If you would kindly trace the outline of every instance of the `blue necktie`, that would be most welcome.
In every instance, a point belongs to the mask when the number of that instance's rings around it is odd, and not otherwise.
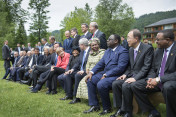
[[[86,51],[84,51],[83,59],[82,60],[81,71],[83,71],[83,67],[85,59]]]

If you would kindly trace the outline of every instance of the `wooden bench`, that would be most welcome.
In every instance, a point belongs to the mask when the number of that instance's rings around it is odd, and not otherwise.
[[[156,106],[160,104],[160,103],[164,103],[165,104],[164,98],[161,92],[155,92],[157,93],[153,93],[148,95],[149,97],[149,99],[154,106]],[[136,101],[135,96],[133,99],[133,114],[137,114],[139,111],[139,107]]]

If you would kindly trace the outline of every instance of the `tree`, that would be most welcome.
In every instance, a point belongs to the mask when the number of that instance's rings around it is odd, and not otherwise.
[[[65,16],[63,20],[61,22],[61,27],[64,27],[62,28],[64,29],[60,30],[61,34],[61,38],[65,38],[64,33],[67,30],[69,30],[73,28],[73,27],[77,28],[78,32],[80,32],[80,34],[82,34],[81,29],[81,25],[82,23],[86,23],[89,24],[91,22],[93,13],[92,9],[91,9],[87,3],[86,2],[85,8],[79,8],[75,7],[75,10]]]
[[[48,25],[47,27],[49,16],[48,18],[47,14],[49,11],[45,9],[50,6],[50,4],[48,0],[30,0],[29,4],[29,8],[31,11],[32,12],[33,12],[31,17],[30,17],[32,21],[32,23],[30,23],[30,33],[33,33],[34,40],[38,39],[39,42],[42,37],[46,37],[47,35],[47,31]]]
[[[97,6],[95,10],[95,20],[98,24],[99,25],[99,29],[103,31],[106,35],[108,37],[112,34],[118,34],[122,36],[122,35],[126,35],[127,33],[130,29],[132,24],[133,24],[134,20],[134,14],[132,8],[130,7],[126,4],[122,4],[122,0],[100,0],[100,2]]]

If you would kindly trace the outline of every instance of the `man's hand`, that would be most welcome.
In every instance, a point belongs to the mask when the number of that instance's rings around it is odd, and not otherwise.
[[[78,71],[77,73],[81,75],[83,75],[84,71]]]
[[[91,81],[92,76],[92,73],[90,71],[88,75],[87,74],[85,80],[86,84],[89,78]]]
[[[124,82],[131,83],[132,83],[136,81],[134,78],[129,78]]]
[[[121,76],[116,79],[117,80],[123,80],[127,77],[126,76],[125,74]]]
[[[54,71],[54,66],[51,66],[51,71]]]
[[[152,89],[158,84],[156,80],[156,78],[149,78],[147,82],[147,84],[146,88],[148,88]]]
[[[31,73],[33,69],[31,69],[30,68],[29,73]]]

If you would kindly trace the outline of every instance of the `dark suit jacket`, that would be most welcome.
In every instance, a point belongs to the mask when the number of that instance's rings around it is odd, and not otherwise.
[[[151,69],[152,63],[154,52],[153,47],[150,46],[141,42],[140,46],[139,47],[138,53],[134,62],[134,49],[132,48],[130,48],[129,52],[129,56],[130,60],[128,68],[125,73],[126,76],[127,74],[127,78],[132,77],[133,77],[137,80],[139,80],[146,77],[150,70]]]
[[[41,63],[39,64],[41,65],[45,65],[43,66],[47,65],[46,66],[50,64],[51,56],[51,55],[46,56],[44,55],[43,54],[43,59]]]
[[[83,38],[87,38],[89,41],[92,37],[92,35],[89,31],[86,35],[82,35],[80,38],[80,39]]]
[[[79,47],[79,43],[80,35],[75,35],[77,36],[73,39],[72,44],[72,48],[77,47]]]
[[[73,68],[74,65],[78,62],[79,58],[79,56],[73,57],[75,56],[71,55],[69,61],[68,65],[67,66],[66,71],[67,71]]]
[[[161,81],[161,83],[164,83],[168,81],[176,81],[176,42],[174,42],[174,45],[173,45],[169,54],[167,60],[165,68],[164,76],[160,77]],[[164,52],[164,49],[157,49],[154,54],[154,60],[153,58],[152,68],[149,73],[147,77],[148,78],[154,78],[158,77],[158,76],[160,69],[163,56]]]
[[[18,56],[15,64],[15,59],[14,57],[14,62],[13,67],[16,67],[16,65],[20,59],[20,56]]]
[[[107,49],[107,43],[106,36],[103,32],[102,33],[99,29],[96,34],[95,34],[93,38],[98,38],[100,41],[100,48],[103,49]]]
[[[56,55],[56,53],[54,53],[51,55],[50,66],[51,66],[55,65]]]
[[[53,47],[55,43],[58,43],[60,48],[61,46],[62,48],[62,44],[59,42],[55,42],[54,44],[50,44],[50,47]]]
[[[18,62],[17,61],[16,67],[22,67],[23,64],[25,59],[25,56],[21,56]]]
[[[39,54],[37,58],[37,62],[35,58],[35,57],[35,53],[33,56],[33,61],[31,66],[38,64],[36,65],[40,65],[43,59],[43,55],[41,55]]]
[[[129,50],[129,48],[127,40],[125,39],[122,43],[121,45],[125,48]]]
[[[63,47],[66,53],[70,53],[71,55],[72,51],[72,44],[73,38],[70,37],[70,38],[64,40],[63,45]],[[69,44],[68,42],[69,39]]]
[[[19,53],[18,47],[16,47],[15,50],[16,51]],[[22,51],[22,48],[20,46],[20,51]]]
[[[111,56],[111,53],[112,49],[108,49],[106,50],[104,55],[101,60],[97,63],[91,71],[95,74],[103,69],[104,71],[101,72],[104,74],[106,74],[107,77],[117,77],[122,75],[126,69],[128,64],[129,59],[129,55],[128,50],[119,45],[113,53],[113,56]]]
[[[11,55],[10,57],[10,50],[8,46],[4,45],[2,48],[2,56],[4,60],[8,58],[10,59]]]
[[[84,55],[84,51],[81,51],[79,56],[79,60],[77,62],[73,67],[72,69],[74,69],[74,71],[78,71],[81,70],[82,62],[83,57]],[[91,49],[90,47],[87,53],[83,64],[83,69],[85,73],[86,71],[86,66],[89,54],[89,53]]]

